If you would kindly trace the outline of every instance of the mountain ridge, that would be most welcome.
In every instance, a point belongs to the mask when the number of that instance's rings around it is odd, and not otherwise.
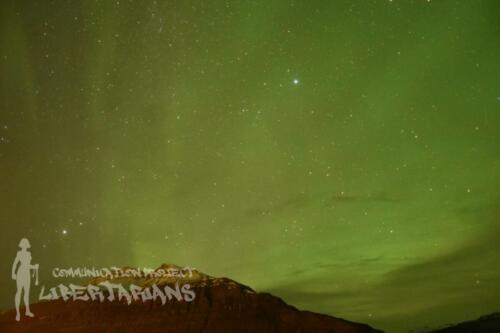
[[[98,289],[102,291],[102,285],[121,285],[125,291],[138,291],[141,297],[129,299],[125,297],[108,301],[112,290],[105,291],[99,301],[72,300],[69,296],[66,301],[62,298],[32,304],[31,309],[36,318],[22,318],[21,322],[14,322],[15,311],[11,310],[0,314],[0,332],[174,332],[203,333],[222,332],[292,332],[311,333],[315,332],[348,333],[378,333],[382,332],[367,325],[309,311],[302,311],[271,294],[257,292],[251,288],[228,278],[213,277],[193,269],[187,274],[174,276],[170,275],[154,274],[162,271],[179,272],[180,266],[163,264],[150,275],[142,276],[97,277],[90,280],[79,295],[81,297],[84,290]],[[164,292],[164,297],[154,299],[144,296],[147,289],[158,295]],[[195,299],[185,298],[190,290],[195,294]]]
[[[435,330],[429,331],[426,333],[496,333],[500,332],[500,312],[494,312],[488,315],[484,315],[474,320],[465,321],[463,322]]]

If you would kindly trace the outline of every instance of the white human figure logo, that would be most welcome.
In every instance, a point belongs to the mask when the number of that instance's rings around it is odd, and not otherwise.
[[[16,321],[20,321],[20,309],[19,311],[22,290],[24,292],[25,316],[34,317],[34,314],[30,311],[29,304],[29,297],[31,281],[31,272],[32,268],[36,277],[35,285],[38,285],[38,272],[39,264],[31,265],[31,253],[27,249],[31,248],[28,239],[24,238],[19,242],[20,251],[18,251],[12,267],[12,279],[16,280],[17,290],[15,297],[16,317]],[[19,263],[19,268],[15,271]]]

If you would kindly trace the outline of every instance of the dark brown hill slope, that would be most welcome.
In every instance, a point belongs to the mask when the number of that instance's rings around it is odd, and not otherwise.
[[[366,325],[355,323],[325,315],[304,311],[300,311],[272,295],[265,293],[258,293],[247,287],[227,278],[214,278],[193,270],[192,276],[183,278],[134,278],[107,280],[115,284],[121,283],[128,292],[131,283],[142,288],[157,286],[162,290],[167,285],[175,289],[175,282],[182,284],[189,283],[196,296],[190,303],[183,298],[179,301],[174,297],[163,304],[160,299],[144,301],[138,300],[127,304],[126,299],[112,301],[53,300],[34,304],[30,307],[36,318],[23,317],[19,323],[14,320],[15,312],[11,310],[0,315],[0,332],[121,332],[197,332],[287,332],[318,333],[322,332],[343,333],[372,333],[381,332]],[[162,265],[162,269],[176,269],[174,265]],[[94,285],[104,281],[100,279],[90,282]]]

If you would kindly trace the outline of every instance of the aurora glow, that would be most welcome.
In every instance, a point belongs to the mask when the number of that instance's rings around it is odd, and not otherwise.
[[[34,261],[40,264],[40,280],[49,279],[51,266],[158,266],[164,262],[188,265],[215,276],[228,276],[259,291],[270,291],[295,306],[369,324],[393,333],[471,319],[500,309],[499,225],[500,143],[500,1],[350,1],[7,1],[2,1],[0,64],[0,159],[1,285],[11,285],[10,269],[20,238],[30,238]],[[1,308],[11,308],[14,287],[0,290]]]

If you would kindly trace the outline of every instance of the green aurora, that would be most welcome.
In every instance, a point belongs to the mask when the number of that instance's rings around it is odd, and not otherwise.
[[[401,332],[471,319],[500,309],[500,1],[395,0],[391,1],[131,1],[2,1],[0,27],[0,162],[1,284],[0,307],[12,309],[15,286],[9,274],[20,237],[30,238],[34,261],[40,264],[41,281],[49,281],[51,267],[102,267],[128,265],[156,267],[165,262],[188,265],[215,276],[228,276],[259,291],[269,291],[297,307],[369,324],[389,332]]]

